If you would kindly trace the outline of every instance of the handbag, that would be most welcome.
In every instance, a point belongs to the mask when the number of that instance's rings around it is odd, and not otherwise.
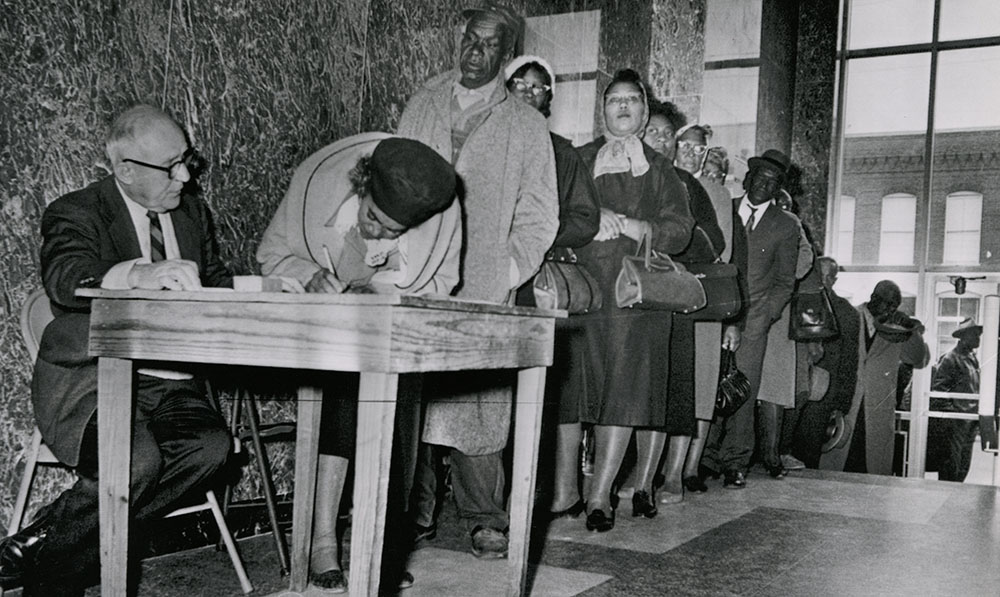
[[[789,339],[800,342],[832,338],[839,335],[839,328],[828,293],[825,287],[815,291],[804,292],[800,291],[795,293],[791,300],[789,328]]]
[[[647,222],[643,227],[636,256],[627,256],[622,258],[622,266],[615,283],[616,306],[623,308],[629,307],[643,309],[662,310],[685,313],[691,313],[705,306],[706,300],[705,292],[700,281],[680,264],[676,264],[669,256],[654,252],[651,246],[651,228]]]
[[[565,310],[572,315],[600,309],[604,301],[596,280],[577,260],[576,254],[570,248],[561,248],[548,251],[539,271],[532,280],[532,290],[536,306],[540,308]]]
[[[750,383],[747,377],[737,367],[735,360],[735,352],[723,347],[720,366],[720,375],[715,404],[715,416],[724,418],[733,415],[747,400],[750,394]]]
[[[692,263],[685,266],[687,270],[697,278],[701,284],[706,296],[706,306],[692,313],[693,318],[700,321],[723,321],[735,317],[740,311],[742,307],[741,295],[738,278],[738,269],[735,264],[725,263]]]

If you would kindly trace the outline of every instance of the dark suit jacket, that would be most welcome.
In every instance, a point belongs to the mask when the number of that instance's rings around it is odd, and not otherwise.
[[[761,369],[767,345],[768,330],[772,324],[780,319],[784,307],[790,299],[795,286],[795,269],[798,256],[799,226],[795,218],[786,213],[775,205],[771,205],[761,216],[753,232],[747,235],[738,211],[742,197],[733,200],[733,245],[732,262],[738,266],[745,285],[745,297],[747,301],[741,323],[743,335],[737,354],[737,364],[751,382],[752,394],[751,399],[755,398],[760,385]]]
[[[139,241],[123,198],[118,191],[113,177],[110,176],[83,189],[61,197],[47,207],[42,218],[41,268],[43,281],[55,318],[46,328],[41,341],[32,384],[32,399],[36,421],[45,441],[57,458],[73,467],[77,462],[84,427],[96,408],[96,359],[87,356],[90,301],[74,296],[80,287],[99,287],[107,271],[119,262],[142,257]],[[178,208],[170,213],[181,257],[197,263],[203,286],[232,286],[232,276],[220,259],[207,206],[194,196],[184,196]]]

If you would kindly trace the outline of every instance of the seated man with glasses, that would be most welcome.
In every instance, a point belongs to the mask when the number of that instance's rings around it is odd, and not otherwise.
[[[53,201],[42,214],[41,276],[55,316],[43,334],[33,376],[32,399],[36,423],[48,447],[61,462],[76,470],[77,482],[41,510],[28,527],[0,541],[0,579],[5,585],[21,579],[26,596],[82,596],[87,585],[97,580],[99,553],[97,414],[97,364],[87,353],[90,302],[74,295],[79,287],[193,290],[206,286],[232,286],[232,277],[218,255],[206,203],[186,192],[195,156],[179,126],[163,110],[139,104],[116,118],[106,142],[106,151],[113,173],[102,180]],[[130,488],[133,512],[139,525],[172,509],[182,500],[201,494],[228,459],[232,442],[224,420],[206,395],[203,382],[188,372],[158,369],[151,362],[137,371]]]

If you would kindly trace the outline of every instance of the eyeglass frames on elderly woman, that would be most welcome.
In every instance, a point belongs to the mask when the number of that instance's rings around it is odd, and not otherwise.
[[[545,85],[537,86],[530,83],[521,78],[514,78],[512,80],[515,90],[520,92],[527,93],[534,96],[538,96],[547,92],[551,89],[551,85]]]
[[[679,141],[677,145],[679,150],[690,151],[696,155],[701,155],[705,153],[707,148],[706,145],[702,144],[693,143],[688,141]]]
[[[148,168],[166,172],[171,181],[178,177],[182,164],[191,174],[200,168],[201,161],[194,148],[188,148],[182,155],[180,159],[166,166],[161,166],[144,162],[129,158],[123,158],[122,161],[136,164]]]

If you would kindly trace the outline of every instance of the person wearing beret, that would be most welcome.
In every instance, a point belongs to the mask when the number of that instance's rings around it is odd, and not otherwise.
[[[899,367],[900,362],[921,369],[929,363],[929,348],[922,338],[923,324],[898,311],[902,298],[898,285],[890,280],[882,280],[876,284],[869,301],[856,308],[861,318],[858,336],[858,363],[857,384],[850,408],[845,415],[845,439],[837,446],[820,457],[820,468],[891,476],[894,453],[895,411]]]
[[[938,470],[938,480],[963,482],[969,471],[973,448],[979,425],[978,421],[968,420],[930,418],[928,424],[927,471]],[[965,318],[951,335],[959,341],[954,348],[940,357],[932,376],[931,391],[976,394],[980,392],[980,367],[975,351],[979,346],[983,328],[971,318]],[[930,398],[931,410],[945,412],[978,413],[978,404],[976,400],[956,398]]]
[[[363,133],[338,141],[315,152],[297,168],[284,198],[264,234],[256,256],[264,275],[294,278],[309,292],[326,293],[357,292],[387,294],[449,294],[458,283],[462,235],[460,203],[455,199],[457,178],[451,165],[423,143],[379,133]],[[315,585],[330,592],[346,592],[347,582],[341,568],[336,529],[337,515],[354,448],[358,384],[358,374],[336,374],[324,390],[327,397],[323,402],[310,580]],[[400,583],[413,583],[409,573],[400,571]]]

